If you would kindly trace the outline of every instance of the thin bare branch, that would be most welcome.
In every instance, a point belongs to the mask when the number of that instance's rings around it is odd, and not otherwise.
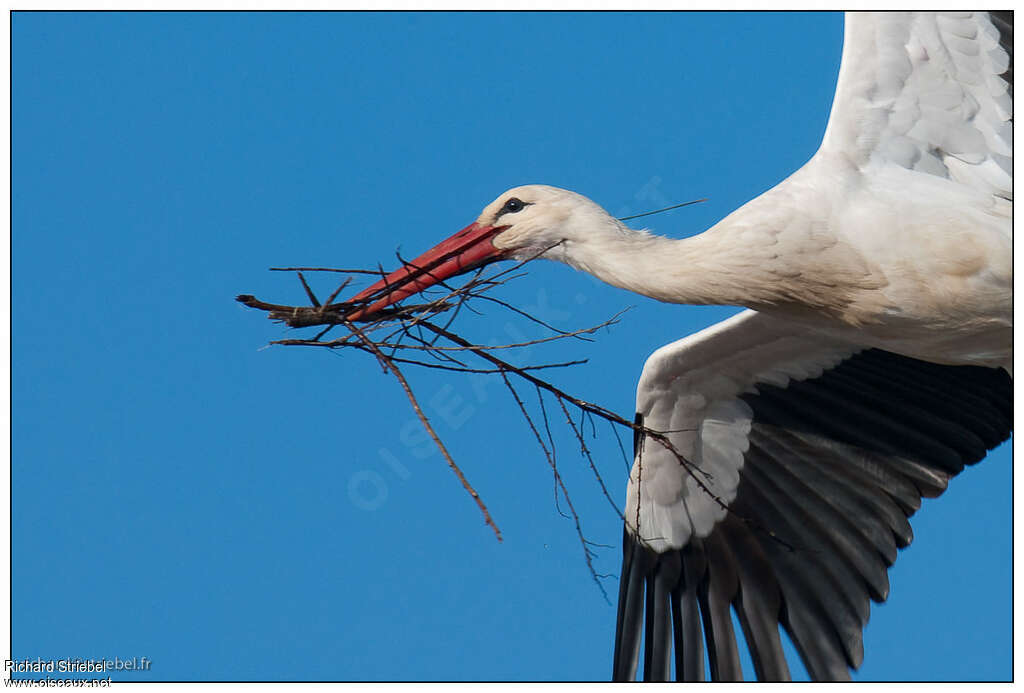
[[[377,275],[380,273],[376,270],[350,269],[329,268],[321,267],[270,267],[270,271],[292,272],[293,271],[297,272],[301,271],[314,272],[327,272],[347,274],[358,274]]]
[[[498,367],[515,373],[524,379],[572,404],[581,410],[592,413],[632,430],[639,430],[646,436],[656,441],[672,453],[686,471],[695,481],[700,489],[710,496],[715,503],[725,510],[730,510],[725,501],[710,489],[704,479],[710,478],[710,474],[695,465],[679,452],[664,433],[630,421],[603,407],[577,398],[544,381],[509,364],[482,349],[472,348],[469,350]],[[474,347],[458,335],[448,332],[426,321],[420,321],[425,328],[442,333],[454,343],[469,347]]]
[[[341,291],[347,287],[352,281],[351,277],[344,280],[327,299],[324,305],[329,306],[333,303],[334,299],[339,295]]]
[[[320,308],[321,305],[314,293],[306,281],[302,272],[297,272],[298,277],[307,295],[314,307]]]
[[[624,520],[624,516],[612,498],[594,462],[590,451],[586,444],[581,430],[577,428],[568,410],[565,405],[564,401],[558,398],[558,402],[566,418],[567,422],[575,434],[581,449],[581,453],[587,461],[599,484],[604,495],[618,516]]]
[[[498,541],[502,541],[501,532],[479,494],[468,481],[464,474],[454,461],[422,410],[408,382],[393,361],[389,361],[387,356],[381,352],[371,340],[353,323],[346,323],[347,327],[357,334],[365,345],[374,352],[379,359],[387,363],[407,396],[419,420],[459,480],[463,487],[476,503],[484,517],[486,524],[492,528]]]
[[[553,455],[549,452],[546,446],[516,390],[509,380],[506,373],[502,372],[501,376],[507,388],[511,394],[528,424],[532,432],[543,450],[572,515],[577,535],[583,549],[585,561],[593,579],[604,596],[605,600],[608,600],[607,594],[593,565],[593,553],[589,547],[589,543],[583,533],[579,516],[573,505],[567,489],[555,463]]]
[[[585,334],[589,334],[608,326],[617,324],[620,313],[598,325],[552,336],[522,342],[494,345],[446,346],[437,346],[433,341],[423,340],[419,346],[404,344],[383,340],[374,342],[380,347],[435,352],[451,352],[483,350],[488,351],[493,351],[523,348]],[[316,346],[336,347],[345,345],[346,337],[330,342],[317,342]],[[293,345],[310,344],[310,340],[276,340],[274,344],[289,344]],[[442,327],[443,332],[448,332],[447,328]]]

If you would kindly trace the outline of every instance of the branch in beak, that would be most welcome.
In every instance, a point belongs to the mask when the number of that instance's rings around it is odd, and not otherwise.
[[[368,306],[358,309],[346,317],[350,320],[364,318],[405,298],[453,277],[503,258],[507,252],[495,248],[490,240],[508,226],[484,226],[475,222],[470,225],[354,296],[348,303],[373,301]]]

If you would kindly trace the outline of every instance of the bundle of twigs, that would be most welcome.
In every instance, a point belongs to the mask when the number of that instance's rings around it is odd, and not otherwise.
[[[491,374],[501,379],[544,453],[575,526],[590,573],[600,587],[599,577],[593,566],[593,545],[583,534],[582,525],[556,463],[546,398],[554,400],[555,407],[573,432],[585,459],[612,507],[622,517],[593,460],[583,434],[584,420],[596,417],[609,421],[623,456],[627,457],[616,427],[638,431],[674,452],[702,487],[707,490],[696,469],[677,452],[664,432],[651,430],[598,405],[571,395],[538,376],[539,371],[586,363],[582,360],[515,365],[501,357],[506,353],[543,343],[569,339],[584,339],[601,329],[617,324],[621,312],[599,324],[571,331],[560,330],[490,294],[494,289],[520,276],[522,264],[490,275],[480,268],[458,287],[439,282],[441,292],[430,302],[405,305],[400,301],[387,308],[370,312],[366,309],[389,292],[388,286],[358,301],[334,301],[358,275],[384,276],[383,271],[351,270],[315,267],[271,268],[276,271],[296,271],[311,305],[297,306],[270,304],[250,295],[239,295],[236,300],[247,306],[267,312],[269,318],[295,328],[324,327],[310,339],[277,339],[271,344],[359,350],[373,355],[385,373],[393,375],[402,387],[419,420],[464,488],[471,496],[500,542],[502,534],[484,502],[456,463],[424,413],[402,368],[411,365],[460,373]],[[545,327],[551,334],[534,340],[493,346],[475,344],[456,333],[451,326],[461,312],[486,301]],[[304,272],[328,272],[346,275],[326,301],[321,302],[307,283]],[[515,383],[535,389],[541,416],[540,427],[531,415]],[[346,333],[329,339],[335,327],[342,327]],[[421,273],[426,271],[404,261],[402,266]],[[575,409],[582,418],[578,423],[570,412]]]

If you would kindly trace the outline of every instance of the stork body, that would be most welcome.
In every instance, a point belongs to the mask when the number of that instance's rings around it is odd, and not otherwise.
[[[1011,429],[1012,371],[1012,13],[851,13],[847,18],[843,62],[828,128],[818,153],[795,174],[699,235],[679,241],[628,228],[582,195],[546,186],[513,187],[486,207],[475,223],[356,297],[382,297],[364,311],[387,305],[450,276],[495,260],[542,257],[563,262],[617,286],[669,303],[739,305],[751,310],[657,350],[645,363],[637,390],[637,421],[668,436],[676,452],[638,435],[626,498],[624,547],[613,677],[635,677],[643,638],[645,679],[703,679],[705,642],[713,679],[741,676],[730,610],[736,609],[760,679],[788,678],[779,629],[786,628],[813,678],[842,679],[864,658],[861,635],[871,603],[888,597],[887,569],[913,537],[908,520],[924,498],[941,494],[950,478],[1008,437]]]
[[[874,189],[858,172],[848,172],[849,180],[822,185],[816,171],[826,166],[815,162],[696,237],[676,240],[629,229],[582,195],[544,186],[513,187],[491,205],[499,207],[508,198],[531,200],[547,232],[520,248],[518,235],[499,234],[493,241],[497,248],[510,248],[512,256],[523,260],[543,250],[545,240],[558,245],[541,256],[561,261],[616,286],[669,303],[741,305],[853,341],[943,363],[967,363],[1010,367],[1010,334],[1012,326],[1011,203],[1000,198],[970,193],[960,185],[916,181],[913,175],[894,174],[894,187]],[[873,188],[851,196],[847,191],[861,184]],[[477,222],[482,225],[496,213],[487,208]],[[911,179],[895,187],[900,178]]]

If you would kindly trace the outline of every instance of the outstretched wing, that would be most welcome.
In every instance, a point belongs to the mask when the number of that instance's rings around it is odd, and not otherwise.
[[[647,361],[638,389],[638,420],[666,437],[639,436],[629,486],[613,677],[625,681],[636,676],[643,637],[645,680],[676,678],[704,679],[703,641],[707,642],[711,679],[742,678],[730,609],[736,609],[759,679],[788,679],[778,627],[785,627],[813,678],[844,680],[863,658],[861,637],[871,601],[883,601],[889,592],[887,569],[913,537],[908,521],[924,497],[939,496],[950,478],[1008,437],[1011,427],[1011,380],[1003,369],[939,365],[836,341],[762,313],[749,311],[659,350]]]
[[[840,156],[862,170],[893,165],[939,176],[1012,200],[1012,12],[962,12],[928,13],[890,12],[865,13],[847,12],[841,69],[829,123],[818,156]]]

